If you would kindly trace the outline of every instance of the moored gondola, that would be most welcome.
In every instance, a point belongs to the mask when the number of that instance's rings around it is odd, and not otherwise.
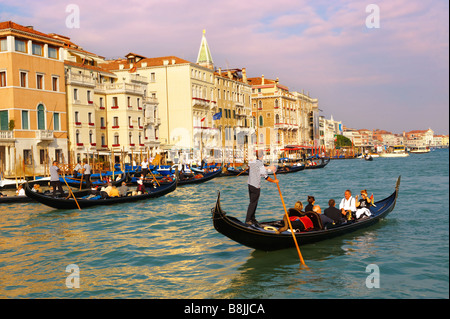
[[[276,221],[261,223],[260,227],[250,226],[240,221],[236,218],[228,215],[221,209],[219,192],[215,207],[211,209],[214,228],[220,233],[241,244],[259,250],[269,251],[293,247],[295,246],[291,233],[287,231],[278,234],[272,229],[281,226],[281,221]],[[348,221],[339,225],[334,225],[325,229],[316,229],[305,232],[296,232],[295,235],[299,245],[308,244],[346,234],[373,225],[386,216],[394,209],[398,193],[400,182],[400,176],[396,184],[395,191],[388,197],[375,203],[375,207],[370,208],[372,215],[368,217],[357,220]]]
[[[196,175],[192,174],[192,176],[181,177],[178,182],[178,186],[192,184],[197,184],[205,182],[217,177],[221,175],[221,170],[219,169],[213,172],[201,173],[201,178],[198,174],[200,173],[194,174]]]
[[[175,190],[177,185],[176,179],[172,183],[163,185],[156,188],[147,188],[148,193],[139,195],[118,197],[98,198],[98,196],[90,199],[84,198],[89,192],[88,190],[75,193],[77,200],[76,202],[72,197],[54,197],[38,193],[32,192],[28,184],[26,183],[24,188],[27,196],[45,205],[59,209],[78,209],[77,202],[80,208],[86,208],[101,205],[108,205],[131,202],[149,199],[165,195]]]
[[[70,187],[80,188],[80,184],[81,182],[81,187],[82,189],[86,188],[86,180],[84,180],[80,178],[74,179],[69,177],[65,177],[65,178],[60,177],[61,184],[65,184],[66,181]],[[119,178],[115,180],[111,180],[112,185],[114,186],[118,186],[122,184],[122,182],[127,180],[128,178],[128,173],[119,172],[115,172],[115,176],[120,176]],[[91,186],[97,186],[101,187],[103,186],[107,186],[108,182],[108,180],[104,180],[95,178],[91,178]],[[105,174],[103,177],[109,176]]]
[[[330,161],[329,157],[328,159],[324,160],[319,164],[313,165],[308,165],[308,163],[305,167],[305,169],[315,169],[324,168]]]

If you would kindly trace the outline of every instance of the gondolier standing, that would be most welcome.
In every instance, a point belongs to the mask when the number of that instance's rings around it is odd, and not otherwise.
[[[278,183],[278,179],[273,179],[268,176],[268,172],[260,159],[262,156],[262,151],[258,151],[256,154],[256,159],[249,163],[249,167],[248,186],[250,202],[248,208],[246,218],[246,223],[250,225],[258,225],[258,224],[255,218],[255,214],[260,195],[261,177],[264,177],[268,182]],[[276,167],[274,166],[267,167],[273,172],[276,172]]]
[[[58,163],[57,161],[54,161],[52,166],[50,168],[50,184],[53,188],[53,197],[55,197],[57,188],[58,188],[58,191],[63,195],[64,195],[64,191],[63,191],[59,175],[59,172],[60,170],[58,166],[57,167]]]

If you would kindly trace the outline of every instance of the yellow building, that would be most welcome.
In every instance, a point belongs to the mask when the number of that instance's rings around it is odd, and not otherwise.
[[[0,171],[6,175],[13,176],[17,173],[21,175],[39,175],[47,173],[51,161],[56,160],[63,162],[67,160],[63,154],[67,154],[67,120],[64,75],[63,42],[37,30],[30,26],[23,26],[10,21],[0,23],[0,120]]]
[[[248,161],[249,155],[253,150],[255,135],[254,123],[251,111],[251,87],[247,81],[246,68],[240,69],[222,70],[219,68],[215,74],[215,88],[217,105],[216,110],[220,115],[220,119],[214,121],[215,126],[220,129],[221,137],[221,143],[218,150],[224,151],[223,158],[224,162],[243,162]],[[222,158],[219,154],[216,158]]]

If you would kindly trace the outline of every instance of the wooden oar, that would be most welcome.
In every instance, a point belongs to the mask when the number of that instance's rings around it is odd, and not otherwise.
[[[247,171],[249,168],[248,168],[244,170],[237,175],[238,176]]]
[[[78,203],[76,198],[68,184],[64,177],[62,177],[69,190],[69,192],[72,196],[74,199],[77,205],[79,210],[81,210],[81,209]]]
[[[285,204],[280,188],[279,183],[277,183],[277,186],[279,193],[283,206],[288,224],[291,231],[292,236],[295,243],[300,260],[302,264],[302,265],[306,266],[298,245],[294,231],[291,224],[287,210]],[[274,171],[274,177],[276,180],[276,175]]]

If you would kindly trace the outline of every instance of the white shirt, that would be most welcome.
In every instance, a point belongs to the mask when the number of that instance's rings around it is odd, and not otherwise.
[[[256,161],[251,161],[249,164],[248,184],[253,186],[257,188],[261,188],[261,177],[263,177],[267,179],[268,175],[268,173],[263,164],[261,160],[254,160]]]
[[[354,212],[355,210],[356,212],[355,200],[352,196],[347,200],[344,198],[342,199],[340,203],[339,208],[340,209],[344,208],[345,211],[350,210]]]
[[[149,164],[147,160],[147,162],[145,161],[144,160],[141,164],[142,169],[147,169]]]

